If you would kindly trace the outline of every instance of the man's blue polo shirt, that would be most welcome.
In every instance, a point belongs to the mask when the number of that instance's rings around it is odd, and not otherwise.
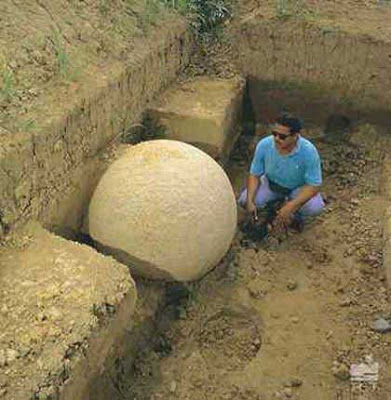
[[[260,141],[257,146],[250,170],[251,174],[257,176],[265,175],[269,179],[282,186],[289,189],[295,189],[304,185],[319,186],[322,184],[322,177],[320,157],[316,148],[309,140],[299,136],[294,150],[289,154],[284,156],[280,154],[275,146],[275,142],[273,136],[268,136]]]

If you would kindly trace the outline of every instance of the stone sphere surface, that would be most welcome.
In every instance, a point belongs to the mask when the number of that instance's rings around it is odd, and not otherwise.
[[[89,210],[89,228],[91,237],[123,261],[132,266],[137,274],[155,279],[172,279],[182,281],[188,281],[200,278],[220,261],[229,248],[235,232],[237,219],[237,211],[235,197],[229,180],[224,171],[210,156],[193,146],[173,140],[155,140],[129,147],[121,157],[110,166],[100,181],[93,195]]]

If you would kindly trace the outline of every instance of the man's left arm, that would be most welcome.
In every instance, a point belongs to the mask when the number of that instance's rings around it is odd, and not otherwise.
[[[297,196],[286,203],[280,210],[279,215],[284,219],[289,220],[293,215],[295,213],[308,201],[317,194],[318,194],[320,190],[320,186],[303,185]]]

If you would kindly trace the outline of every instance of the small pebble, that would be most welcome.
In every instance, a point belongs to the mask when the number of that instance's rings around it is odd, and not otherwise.
[[[301,379],[297,378],[292,378],[290,382],[291,387],[298,387],[302,386],[303,382]]]
[[[349,298],[347,298],[343,300],[340,304],[341,307],[347,307],[351,305],[352,304],[352,300]]]
[[[8,349],[5,351],[6,357],[6,359],[8,364],[16,360],[19,356],[19,352],[13,349]]]
[[[1,308],[1,313],[3,314],[7,314],[9,310],[6,304],[3,304]]]
[[[372,328],[375,332],[384,333],[390,332],[391,330],[391,323],[386,320],[382,318],[379,318],[373,323]]]
[[[172,381],[170,385],[170,391],[171,393],[175,393],[176,389],[177,389],[177,385],[176,381]]]
[[[336,363],[332,369],[332,372],[335,377],[341,380],[348,380],[350,377],[350,372],[349,367],[342,363]]]
[[[297,281],[291,280],[287,283],[287,286],[288,290],[293,291],[296,289],[297,289],[298,285]]]
[[[333,331],[329,331],[326,335],[326,339],[330,339],[333,335]]]
[[[299,317],[293,316],[295,317],[292,317],[290,318],[291,322],[296,323],[294,324],[299,323],[300,320]]]

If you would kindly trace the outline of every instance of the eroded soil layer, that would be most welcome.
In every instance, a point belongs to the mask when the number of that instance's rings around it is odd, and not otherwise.
[[[149,21],[148,28],[142,37],[136,34],[129,39],[129,32],[123,27],[124,31],[110,33],[110,39],[104,26],[105,17],[116,12],[116,30],[123,24],[135,23],[134,18],[125,13],[125,1],[111,6],[106,10],[90,10],[91,19],[87,25],[83,12],[75,6],[64,12],[57,0],[48,4],[41,2],[31,4],[31,24],[39,33],[42,22],[48,20],[49,27],[53,25],[52,31],[42,28],[41,37],[48,55],[35,42],[21,43],[31,52],[20,50],[18,41],[8,44],[14,50],[18,60],[12,69],[8,64],[1,69],[3,78],[9,72],[15,81],[2,82],[1,91],[2,101],[6,90],[24,93],[25,88],[19,88],[16,77],[27,80],[29,71],[29,59],[33,65],[32,69],[37,72],[28,84],[39,87],[39,95],[16,102],[16,94],[0,104],[3,110],[0,137],[0,185],[1,189],[0,208],[0,235],[5,234],[15,226],[22,225],[28,220],[36,219],[48,226],[54,225],[76,229],[80,228],[83,211],[89,199],[96,178],[93,167],[87,165],[96,154],[138,122],[148,103],[160,89],[169,83],[187,62],[190,51],[191,38],[188,33],[186,24],[179,16],[159,20],[162,25]],[[40,65],[34,57],[42,58],[43,62],[55,62],[52,58],[77,56],[79,51],[83,56],[83,74],[78,80],[52,73],[48,65]],[[3,5],[7,13],[23,20],[24,13],[11,1]],[[94,39],[109,46],[100,52],[93,47]],[[1,26],[6,40],[12,29],[12,23]],[[49,81],[44,85],[39,81],[40,73],[48,74]],[[74,29],[64,26],[61,11],[68,18],[68,22]],[[109,43],[115,36],[122,36],[114,43],[111,49]],[[122,54],[111,57],[113,49],[117,49]],[[87,40],[92,49],[82,41]],[[125,19],[122,12],[129,16]]]
[[[310,86],[316,95],[321,88],[333,93],[335,102],[360,104],[361,108],[380,109],[389,112],[391,101],[391,82],[388,77],[391,49],[391,31],[386,27],[391,15],[391,8],[388,2],[374,1],[320,1],[304,0],[299,2],[291,1],[270,1],[248,1],[248,12],[237,25],[237,43],[241,67],[246,75],[266,81],[276,81]]]
[[[136,288],[127,267],[108,257],[103,256],[87,246],[78,244],[53,235],[36,224],[30,224],[21,231],[8,236],[0,249],[0,297],[1,301],[0,320],[2,328],[0,335],[0,397],[5,400],[40,399],[79,399],[100,398],[93,392],[101,386],[90,383],[105,373],[115,374],[114,355],[120,357],[129,342],[136,300]],[[110,393],[111,386],[106,386],[106,393]]]
[[[149,347],[139,354],[133,373],[128,379],[128,387],[121,398],[145,400],[155,399],[289,399],[319,400],[342,399],[368,399],[385,400],[391,397],[390,353],[391,335],[375,333],[371,328],[372,322],[380,315],[389,315],[388,294],[382,262],[382,221],[387,202],[380,194],[383,155],[391,140],[368,125],[363,125],[343,138],[325,137],[316,140],[317,133],[308,130],[307,135],[314,138],[323,158],[325,179],[324,194],[328,204],[324,215],[309,223],[302,234],[292,232],[285,238],[271,237],[262,243],[253,243],[239,232],[231,251],[219,266],[200,282],[190,287],[189,302],[178,306],[177,321],[169,328],[158,333],[170,351],[163,353]],[[350,364],[362,361],[369,353],[380,363],[380,376],[377,388],[352,386],[348,380]],[[233,156],[231,176],[236,188],[240,187],[248,166],[246,137],[242,137]]]

